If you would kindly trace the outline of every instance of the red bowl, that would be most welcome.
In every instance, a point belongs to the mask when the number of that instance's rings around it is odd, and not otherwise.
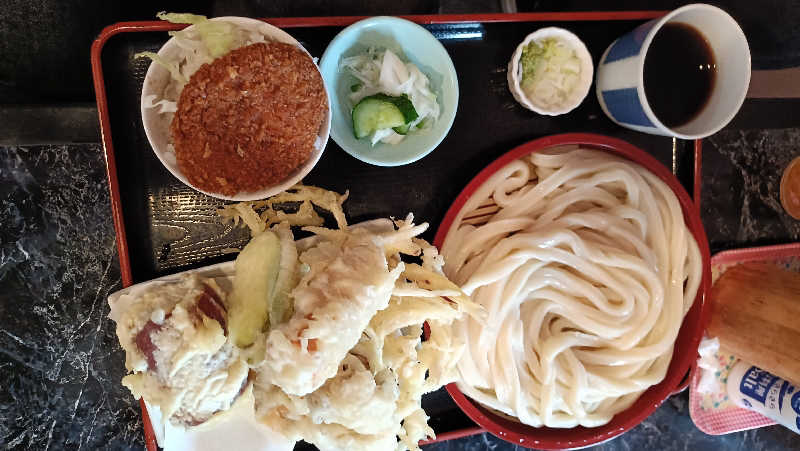
[[[608,424],[594,428],[576,427],[567,429],[543,427],[536,428],[501,417],[466,396],[452,383],[446,387],[456,404],[476,423],[494,435],[516,445],[550,450],[580,448],[607,441],[618,436],[637,425],[652,413],[668,398],[679,385],[696,358],[698,346],[710,314],[710,303],[705,301],[711,282],[709,248],[706,235],[697,209],[687,193],[673,174],[648,153],[622,140],[599,135],[574,133],[550,136],[528,142],[508,152],[484,169],[464,188],[448,211],[435,236],[434,244],[440,248],[458,212],[475,191],[494,173],[516,159],[554,146],[565,145],[574,145],[606,151],[621,156],[646,168],[663,180],[674,192],[681,205],[687,226],[697,241],[703,260],[703,275],[696,299],[684,319],[674,346],[673,356],[667,373],[663,381],[644,392],[632,406],[614,416]]]

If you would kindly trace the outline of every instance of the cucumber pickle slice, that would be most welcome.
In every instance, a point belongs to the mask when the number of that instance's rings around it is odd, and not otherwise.
[[[354,108],[352,117],[355,136],[359,139],[366,137],[380,129],[391,128],[402,135],[408,131],[408,125],[419,116],[410,100],[405,94],[401,96],[390,96],[383,94],[377,94],[363,98]]]

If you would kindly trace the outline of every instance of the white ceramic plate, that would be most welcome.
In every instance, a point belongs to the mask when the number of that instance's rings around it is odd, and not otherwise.
[[[142,89],[141,104],[142,121],[146,135],[156,155],[164,166],[180,181],[196,190],[216,198],[237,201],[245,201],[263,199],[279,193],[298,183],[315,165],[321,156],[328,140],[331,122],[330,92],[325,85],[325,89],[328,102],[326,116],[318,133],[318,138],[309,159],[282,182],[254,192],[240,192],[232,196],[228,196],[199,189],[191,184],[178,166],[174,152],[167,147],[170,142],[170,115],[159,113],[157,108],[145,108],[145,98],[155,94],[159,100],[170,79],[169,72],[159,64],[151,63],[145,77]],[[240,17],[217,17],[209,20],[229,22],[241,27],[257,30],[270,40],[296,45],[312,57],[301,44],[285,31],[256,19]],[[157,54],[168,61],[176,58],[179,48],[175,39],[171,38],[161,48]]]

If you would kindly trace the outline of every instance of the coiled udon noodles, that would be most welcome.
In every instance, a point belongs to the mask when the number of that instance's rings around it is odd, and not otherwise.
[[[684,223],[681,207],[673,191],[654,174],[632,162],[596,150],[559,148],[533,154],[510,163],[487,180],[463,206],[447,236],[442,250],[446,274],[489,311],[486,325],[469,318],[452,325],[452,333],[469,347],[458,364],[461,391],[475,400],[533,427],[596,427],[609,422],[614,415],[630,406],[647,388],[660,382],[665,376],[682,319],[691,306],[701,281],[701,257],[697,244]],[[469,225],[469,218],[483,213],[491,202],[501,208],[483,225]]]

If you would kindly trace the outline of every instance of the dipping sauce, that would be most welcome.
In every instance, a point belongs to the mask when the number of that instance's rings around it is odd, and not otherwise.
[[[665,24],[655,35],[645,58],[644,67],[644,89],[647,100],[656,117],[667,127],[672,128],[686,124],[696,117],[707,104],[714,87],[717,69],[713,51],[702,33],[691,25],[676,22]]]

